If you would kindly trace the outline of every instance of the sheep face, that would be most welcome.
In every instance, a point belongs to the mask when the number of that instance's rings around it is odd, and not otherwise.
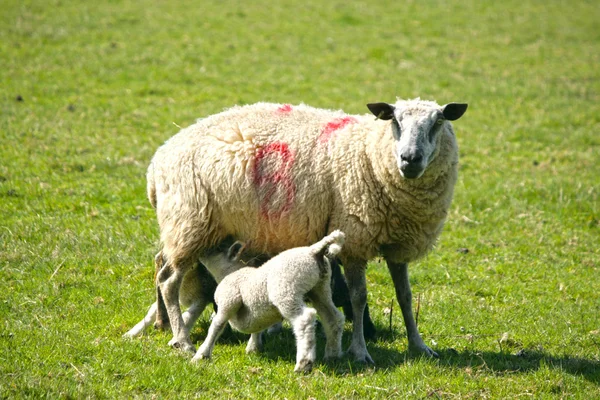
[[[459,103],[451,103],[441,106],[431,102],[414,100],[412,101],[399,101],[394,105],[386,103],[372,103],[367,105],[374,115],[383,120],[392,120],[391,126],[395,141],[394,153],[401,176],[407,179],[416,179],[421,177],[437,153],[442,134],[446,130],[451,130],[448,121],[452,121],[461,117],[467,109],[467,104]]]

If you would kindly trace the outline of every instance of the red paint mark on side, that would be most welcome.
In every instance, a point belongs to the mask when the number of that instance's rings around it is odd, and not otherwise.
[[[322,128],[321,133],[318,138],[319,143],[326,143],[330,141],[337,133],[341,129],[349,125],[357,122],[356,118],[349,116],[337,118],[329,122]]]
[[[253,182],[256,187],[259,198],[261,215],[266,218],[277,218],[290,210],[293,205],[295,197],[295,186],[291,177],[291,170],[295,157],[294,153],[285,142],[274,142],[257,150],[253,171]],[[276,207],[271,204],[274,199],[273,197],[278,193],[284,198],[283,202]]]
[[[292,111],[293,109],[291,105],[289,104],[282,104],[277,110],[278,113],[288,113]]]

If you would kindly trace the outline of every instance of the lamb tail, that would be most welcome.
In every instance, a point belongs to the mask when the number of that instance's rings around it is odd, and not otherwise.
[[[311,249],[314,254],[320,254],[324,255],[326,251],[329,257],[334,257],[338,255],[341,251],[345,240],[345,235],[341,230],[336,230],[330,234],[311,246]]]

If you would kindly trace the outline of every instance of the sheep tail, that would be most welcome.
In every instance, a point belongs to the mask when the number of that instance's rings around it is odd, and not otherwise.
[[[341,252],[345,239],[345,235],[341,230],[336,230],[318,242],[310,246],[312,252],[316,255],[324,256],[326,252],[328,257],[334,258]]]
[[[154,163],[151,163],[148,168],[147,173],[147,195],[152,207],[156,209],[157,204],[156,189],[155,179],[154,172]]]

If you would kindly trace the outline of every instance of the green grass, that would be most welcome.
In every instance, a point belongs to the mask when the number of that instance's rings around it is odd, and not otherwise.
[[[314,0],[266,2],[38,1],[3,1],[0,29],[0,398],[114,398],[118,397],[179,398],[517,398],[600,398],[600,198],[600,9],[594,1],[480,1],[324,2]],[[138,340],[126,341],[120,336],[141,318],[152,300],[153,255],[158,249],[158,226],[145,194],[145,169],[155,149],[183,126],[235,104],[269,101],[301,103],[365,114],[367,101],[392,101],[398,96],[470,103],[466,116],[455,123],[461,153],[460,176],[447,226],[435,251],[410,267],[414,295],[419,298],[419,326],[425,340],[442,355],[438,360],[410,358],[398,305],[393,306],[391,330],[387,310],[395,296],[384,264],[373,260],[368,271],[369,302],[380,336],[367,347],[378,365],[369,368],[348,360],[318,365],[308,377],[293,374],[294,344],[290,331],[268,339],[264,355],[245,356],[245,335],[230,333],[219,341],[212,362],[196,365],[167,346],[168,334],[153,331]],[[209,313],[205,313],[192,334],[200,342],[206,335]],[[347,324],[344,339],[348,346],[351,326]]]

